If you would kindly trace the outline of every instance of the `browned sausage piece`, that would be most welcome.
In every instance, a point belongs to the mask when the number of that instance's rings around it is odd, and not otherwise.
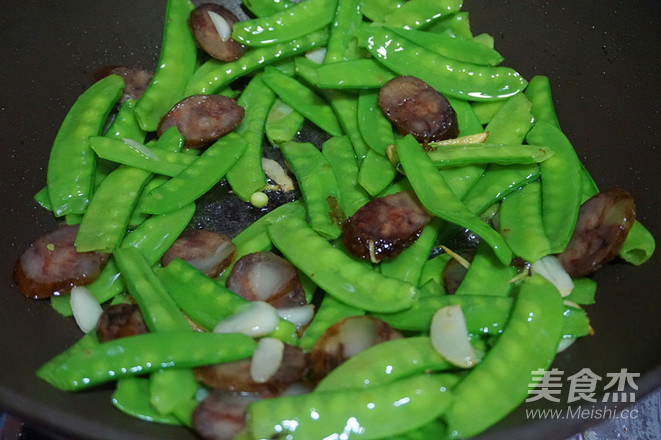
[[[99,319],[96,331],[99,341],[104,342],[120,338],[125,337],[148,333],[148,331],[142,314],[138,306],[134,304],[123,303],[110,306],[104,310]]]
[[[240,20],[229,10],[217,4],[209,3],[205,3],[195,8],[191,13],[188,22],[189,27],[196,40],[199,47],[214,58],[227,62],[235,60],[242,56],[245,51],[245,47],[231,38],[231,34],[234,24]],[[220,15],[221,25],[227,25],[227,29],[228,34],[221,36],[218,32],[212,18],[212,16],[217,20]]]
[[[161,262],[163,266],[168,266],[173,259],[179,258],[187,262],[212,278],[216,277],[222,273],[230,264],[233,260],[236,254],[236,248],[227,235],[221,234],[209,230],[200,229],[196,230],[188,230],[182,233],[162,257]]]
[[[293,384],[299,382],[309,370],[309,356],[297,347],[285,344],[281,366],[268,381],[262,383],[253,381],[250,371],[251,359],[247,359],[195,368],[194,370],[197,380],[212,388],[228,391],[240,392],[259,393],[264,396],[273,396],[282,393]]]
[[[580,209],[576,225],[570,241],[565,249],[558,257],[565,270],[573,277],[579,277],[591,274],[616,257],[624,242],[635,219],[635,204],[633,198],[628,192],[618,189],[614,189],[597,194],[582,204]]]
[[[82,286],[95,281],[110,255],[106,253],[90,252],[78,253],[74,245],[74,241],[78,230],[78,225],[62,226],[35,241],[18,259],[14,268],[13,279],[19,291],[25,296],[35,299],[42,299],[66,293],[74,286]]]
[[[271,252],[259,252],[243,256],[235,263],[228,277],[226,284],[228,289],[250,301],[265,301],[277,308],[286,308],[307,305],[305,293],[301,285],[296,268],[287,261]]]
[[[421,143],[458,137],[459,131],[456,113],[447,99],[423,81],[413,76],[399,76],[389,81],[381,87],[378,99],[379,105],[386,115],[395,125],[402,134],[411,134]]]
[[[367,203],[343,224],[343,241],[347,249],[354,255],[358,257],[378,262],[387,257],[395,257],[405,248],[414,242],[420,234],[422,229],[431,219],[412,192],[405,191],[398,193],[374,199]],[[374,246],[371,252],[370,246]]]
[[[242,120],[244,116],[244,109],[232,99],[221,95],[192,95],[179,102],[161,119],[157,131],[159,137],[172,126],[176,126],[181,134],[185,139],[185,146],[189,148],[199,148],[209,144],[233,130]]]
[[[328,328],[315,343],[311,351],[312,368],[310,372],[313,380],[317,382],[324,378],[329,372],[351,357],[374,345],[403,337],[400,333],[381,320],[370,316],[362,315],[343,318]]]
[[[214,390],[197,406],[192,415],[192,425],[194,430],[200,438],[207,440],[233,440],[237,434],[243,430],[246,425],[245,421],[247,412],[248,405],[262,398],[256,394],[226,392],[218,390]]]
[[[93,79],[95,82],[103,78],[112,74],[117,74],[123,78],[125,84],[122,97],[119,102],[123,102],[132,99],[136,100],[140,98],[150,83],[154,73],[140,68],[123,66],[104,66],[97,70]]]

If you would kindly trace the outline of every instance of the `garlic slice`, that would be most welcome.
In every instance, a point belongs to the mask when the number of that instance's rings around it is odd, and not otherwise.
[[[542,276],[554,285],[560,293],[563,298],[570,294],[574,287],[573,281],[555,256],[551,255],[547,255],[531,265],[531,271]]]
[[[296,325],[297,329],[299,329],[308,324],[312,319],[314,315],[314,306],[309,304],[303,306],[287,308],[277,309],[279,316],[283,319]]]
[[[221,40],[224,42],[228,41],[231,37],[231,28],[229,24],[222,16],[215,12],[208,10],[207,12]]]
[[[263,170],[267,176],[277,184],[284,192],[288,192],[294,190],[294,184],[292,180],[283,168],[277,161],[270,159],[266,158],[262,158],[261,161]]]
[[[96,328],[99,318],[104,311],[98,301],[86,287],[73,287],[70,296],[70,303],[75,321],[79,327],[84,333],[88,333]]]
[[[462,309],[458,304],[439,308],[433,316],[430,331],[430,336],[431,342],[434,348],[453,365],[463,368],[471,368],[477,363],[477,356],[470,342],[466,326],[465,318]]]
[[[280,318],[275,308],[267,303],[262,301],[253,301],[248,304],[237,313],[222,320],[212,329],[216,333],[241,333],[253,337],[260,337],[269,334],[276,329]]]
[[[281,366],[284,352],[284,343],[276,338],[266,338],[260,339],[254,352],[252,358],[250,369],[251,378],[258,383],[265,383],[276,373]]]

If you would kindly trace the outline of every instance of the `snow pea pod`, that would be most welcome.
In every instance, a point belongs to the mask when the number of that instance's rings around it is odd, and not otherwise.
[[[453,401],[449,388],[454,379],[445,375],[429,375],[419,374],[414,376],[364,390],[354,389],[326,392],[313,393],[262,400],[255,402],[249,407],[247,420],[249,428],[256,438],[270,438],[277,434],[283,434],[292,439],[339,438],[342,433],[350,432],[352,437],[367,439],[385,438],[417,428],[437,418],[447,410]]]
[[[336,299],[330,295],[325,295],[313,319],[306,329],[300,340],[299,347],[305,351],[309,352],[312,348],[319,337],[332,325],[341,319],[352,316],[364,315],[366,313],[361,309],[348,305]]]
[[[540,75],[536,75],[530,80],[528,85],[525,90],[525,95],[532,104],[531,111],[536,121],[544,121],[560,128],[559,122],[556,115],[551,95],[551,87],[548,77]]]
[[[145,146],[148,155],[130,146],[121,140],[104,137],[94,136],[90,138],[90,146],[100,158],[126,165],[153,173],[172,177],[177,175],[190,165],[197,158],[194,156],[165,150],[161,151],[153,151]]]
[[[324,59],[324,63],[335,63],[339,61],[358,58],[360,55],[358,50],[356,33],[358,28],[362,23],[363,17],[360,10],[360,0],[338,0],[334,19],[331,23],[326,53]]]
[[[257,17],[265,17],[284,10],[289,7],[294,5],[294,2],[286,0],[246,0],[242,1],[243,6],[244,6]]]
[[[492,143],[482,143],[480,144],[450,145],[446,146],[440,145],[427,153],[437,167],[460,167],[472,164],[497,164],[501,165],[522,164],[539,163],[551,157],[555,153],[549,147],[540,147],[529,145],[507,145]],[[431,148],[435,147],[434,143],[430,143]]]
[[[162,368],[188,368],[222,362],[229,362],[250,357],[256,346],[254,339],[242,334],[220,334],[186,331],[182,332],[157,332],[116,339],[76,353],[58,362],[57,358],[50,361],[37,370],[37,376],[61,390],[74,391],[88,388],[126,376],[139,375],[156,371]]]
[[[225,174],[238,159],[245,149],[245,143],[240,136],[233,132],[224,136],[209,147],[188,167],[179,174],[153,190],[148,194],[140,208],[143,213],[160,214],[173,211],[191,203],[210,189],[223,178]]]
[[[575,225],[581,203],[581,163],[572,145],[562,132],[555,126],[546,122],[537,122],[526,138],[529,144],[549,145],[555,152],[554,156],[541,163],[542,217],[545,230],[551,244],[551,253],[557,253],[563,251],[570,239]]]
[[[451,15],[442,17],[438,19],[425,28],[426,31],[435,32],[441,32],[449,30],[459,38],[469,39],[473,38],[473,34],[470,28],[469,12],[462,11]]]
[[[161,51],[157,65],[158,66],[150,83],[138,101],[135,110],[136,115],[142,129],[146,131],[155,131],[162,117],[179,101],[186,96],[183,91],[189,79],[195,70],[197,61],[197,48],[195,40],[189,29],[187,22],[190,12],[195,8],[189,0],[168,0],[166,8]]]
[[[294,217],[285,217],[269,227],[269,234],[273,243],[291,263],[312,279],[319,287],[337,299],[349,305],[369,311],[387,313],[409,308],[417,291],[415,287],[407,283],[381,275],[333,246],[326,240],[315,232],[305,221]]]
[[[470,103],[475,113],[482,124],[485,125],[489,123],[498,112],[504,105],[508,101],[505,100],[501,101],[478,101]]]
[[[454,224],[467,228],[478,235],[492,247],[499,260],[504,264],[509,264],[511,257],[511,251],[501,236],[472,212],[452,191],[427,155],[418,143],[410,134],[397,142],[397,151],[403,168],[416,194],[426,209],[434,215]]]
[[[246,20],[236,23],[232,32],[232,38],[237,41],[248,46],[266,46],[286,42],[309,34],[325,27],[332,22],[338,0],[306,0],[269,16]]]
[[[574,287],[569,295],[565,299],[580,305],[587,305],[595,303],[595,295],[597,287],[597,282],[590,278],[576,278],[572,280]]]
[[[484,100],[503,99],[514,95],[525,88],[527,82],[516,72],[510,68],[500,67],[479,66],[450,59],[437,54],[393,33],[382,27],[371,26],[362,28],[360,32],[360,44],[367,49],[380,62],[400,75],[412,75],[419,78],[444,95],[471,100]]]
[[[137,377],[126,377],[118,381],[112,396],[112,404],[121,411],[129,415],[145,421],[175,425],[180,425],[181,423],[177,417],[169,414],[163,415],[156,411],[149,400],[149,393],[150,383],[148,379]]]
[[[132,139],[138,142],[143,142],[147,133],[139,125],[135,112],[135,107],[138,101],[132,100],[128,100],[121,105],[112,123],[103,135],[108,138],[117,139],[127,138]]]
[[[442,277],[445,266],[452,257],[446,253],[442,253],[426,261],[423,267],[419,282],[419,286],[423,286],[430,281],[432,281],[440,285],[442,284]]]
[[[263,80],[278,96],[281,99],[316,125],[333,136],[341,136],[343,131],[331,107],[315,92],[295,79],[284,74],[275,69],[266,67],[264,73]]]
[[[381,155],[373,150],[369,150],[361,163],[358,178],[359,183],[371,196],[375,196],[379,194],[389,186],[398,173],[396,169],[387,157]]]
[[[449,29],[439,33],[436,33],[412,29],[396,28],[388,28],[388,29],[417,44],[443,56],[460,61],[474,64],[490,66],[495,66],[499,64],[503,61],[503,57],[496,51],[492,48],[487,47],[471,39],[458,38]]]
[[[268,112],[275,100],[275,95],[271,90],[262,80],[261,74],[257,74],[247,85],[237,102],[245,111],[245,116],[234,132],[242,137],[246,144],[245,151],[227,173],[227,180],[234,192],[244,201],[248,201],[253,193],[262,190],[266,184],[266,177],[261,164],[263,140],[264,136],[264,127]]]
[[[439,18],[459,12],[462,5],[462,0],[409,0],[396,10],[385,17],[385,24],[389,26],[399,27],[407,29],[414,29],[426,26]]]
[[[351,216],[361,207],[369,201],[369,196],[365,191],[358,183],[358,175],[359,171],[352,145],[348,137],[344,136],[342,137],[334,137],[323,143],[322,148],[322,153],[335,175],[338,186],[339,197],[338,199],[340,206],[347,217]]]
[[[339,201],[340,195],[337,180],[333,171],[321,152],[311,143],[286,142],[281,145],[280,150],[292,169],[298,181],[305,203],[306,209],[312,228],[324,237],[332,239],[339,237],[341,232],[336,219],[331,215],[331,208],[329,204],[329,198]]]
[[[359,94],[358,101],[358,127],[361,135],[368,146],[381,156],[385,156],[387,147],[395,142],[392,124],[386,117],[380,108],[378,102],[378,91],[364,91]]]
[[[585,310],[570,306],[565,306],[563,313],[562,325],[562,329],[561,333],[563,338],[575,338],[585,336],[591,333],[591,329],[588,317]]]
[[[278,144],[287,141],[293,140],[300,130],[304,121],[304,117],[288,105],[277,97],[270,110],[265,123],[265,133],[269,141],[273,144]]]
[[[474,295],[497,296],[508,296],[512,289],[513,285],[510,281],[516,274],[516,268],[503,264],[495,258],[495,256],[490,247],[484,243],[480,243],[476,253],[462,281],[456,290],[455,295]]]
[[[373,22],[380,23],[384,22],[386,16],[398,9],[403,5],[403,2],[398,0],[361,0],[360,5],[360,10],[363,15]]]
[[[401,378],[430,371],[437,372],[450,368],[450,363],[434,349],[428,336],[417,336],[406,338],[396,339],[377,344],[351,357],[329,373],[315,388],[314,392],[333,391],[345,389],[365,389],[394,381]]]
[[[95,165],[95,155],[89,146],[88,137],[100,134],[108,115],[122,93],[125,81],[117,75],[111,75],[90,86],[75,102],[65,117],[54,140],[49,159],[47,171],[47,184],[51,210],[57,218],[69,214],[83,214],[87,208],[94,189]]]
[[[318,81],[316,85],[321,88],[340,89],[370,88],[378,88],[397,75],[394,72],[381,64],[371,59],[353,59],[355,60],[342,61],[330,64],[326,64],[321,66],[317,69]]]
[[[519,256],[532,263],[549,254],[551,249],[551,244],[545,232],[541,212],[542,201],[541,184],[536,180],[525,185],[520,189],[503,198],[500,209],[499,220],[501,234],[504,238],[515,255]]]
[[[540,276],[534,275],[522,283],[508,323],[494,345],[481,362],[452,390],[456,398],[455,403],[444,417],[448,424],[448,431],[451,438],[468,438],[479,433],[499,420],[521,403],[527,395],[532,371],[549,367],[556,353],[561,334],[563,306],[561,298],[556,288]]]
[[[212,94],[216,93],[236,79],[253,71],[275,62],[326,44],[329,33],[325,30],[320,30],[297,39],[269,46],[249,49],[245,54],[236,61],[224,62],[214,59],[208,60],[198,68],[188,82],[184,95],[189,96],[195,94]]]

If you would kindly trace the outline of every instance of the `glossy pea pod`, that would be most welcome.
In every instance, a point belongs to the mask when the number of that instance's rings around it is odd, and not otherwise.
[[[469,100],[480,100],[503,99],[514,95],[525,88],[527,82],[514,70],[504,67],[498,67],[478,66],[449,59],[428,50],[393,33],[382,27],[372,26],[361,29],[360,44],[364,47],[380,62],[400,75],[412,75],[419,78],[444,95]]]
[[[318,79],[316,85],[321,88],[336,89],[375,89],[380,87],[390,80],[397,76],[393,71],[372,59],[364,58],[337,62],[320,66],[317,70]]]
[[[363,17],[360,10],[360,0],[337,0],[337,5],[333,20],[330,24],[329,40],[327,45],[324,63],[335,63],[342,60],[353,59],[360,57],[356,36],[357,30],[362,24]]]
[[[247,420],[249,428],[256,438],[269,438],[280,433],[286,433],[287,438],[298,439],[325,438],[338,438],[343,432],[350,431],[352,437],[367,439],[387,438],[416,428],[432,421],[445,412],[450,406],[453,400],[449,387],[454,381],[453,376],[419,374],[414,376],[364,390],[358,389],[350,389],[313,393],[262,400],[255,402],[249,407]]]
[[[156,131],[162,117],[179,101],[186,96],[184,89],[196,67],[197,61],[197,48],[195,40],[189,29],[187,22],[189,16],[194,7],[189,0],[168,0],[166,8],[161,51],[157,65],[158,66],[150,83],[138,101],[135,109],[136,115],[141,127],[147,132]]]
[[[118,381],[112,396],[112,404],[122,412],[133,417],[149,422],[161,423],[173,425],[180,425],[181,423],[177,417],[171,414],[167,414],[163,415],[155,410],[149,399],[150,383],[149,379],[137,377],[126,377]]]
[[[243,6],[245,7],[257,17],[263,17],[271,15],[284,10],[289,7],[294,5],[295,3],[288,0],[246,0],[242,2]]]
[[[265,123],[265,133],[269,141],[273,144],[278,144],[284,142],[293,140],[300,130],[304,122],[304,117],[298,112],[278,98],[277,97],[270,110]]]
[[[170,212],[192,203],[210,189],[224,177],[226,173],[238,159],[245,149],[245,143],[240,136],[232,132],[222,137],[204,151],[192,164],[179,174],[153,190],[148,194],[139,208],[143,212],[153,214],[160,214]]]
[[[158,278],[162,282],[173,301],[187,316],[208,329],[213,329],[221,320],[234,314],[243,306],[247,304],[247,300],[231,291],[180,259],[175,259],[166,268],[160,268],[155,271]],[[298,340],[295,325],[281,319],[277,327],[269,336],[280,339],[289,344],[296,345]],[[191,292],[190,286],[195,286],[195,291]]]
[[[395,140],[392,125],[380,108],[378,102],[378,91],[363,91],[359,94],[358,101],[358,127],[361,135],[369,147],[381,156],[385,156],[387,147],[394,144]]]
[[[249,46],[256,46],[271,45],[288,41],[308,35],[325,27],[332,22],[338,0],[312,0],[295,4],[285,10],[277,12],[272,15],[239,22],[233,27],[232,38],[236,41]]]
[[[360,8],[362,14],[371,21],[378,23],[384,22],[386,16],[395,11],[402,6],[403,2],[398,0],[362,0]]]
[[[114,253],[114,257],[127,285],[129,292],[136,301],[145,320],[145,324],[151,332],[193,331],[188,322],[168,293],[165,287],[154,273],[147,259],[135,248],[119,249]],[[162,369],[150,375],[150,401],[159,414],[169,414],[184,401],[191,399],[197,388],[197,383],[191,369]]]
[[[422,286],[431,281],[435,282],[437,284],[442,284],[442,276],[445,267],[451,258],[450,254],[442,253],[426,261],[422,270],[419,281],[419,285]]]
[[[500,232],[515,255],[519,256],[532,263],[549,254],[551,250],[551,244],[544,229],[541,210],[542,202],[541,185],[539,181],[533,181],[525,185],[520,189],[512,193],[503,199],[501,203],[499,217]]]
[[[359,184],[372,196],[376,196],[386,189],[393,181],[397,175],[397,171],[395,167],[388,158],[370,149],[361,162],[358,177]]]
[[[450,167],[461,167],[474,164],[496,164],[501,165],[524,164],[533,164],[542,162],[551,157],[555,153],[550,148],[527,145],[507,145],[490,143],[455,145],[436,145],[430,142],[429,146],[436,149],[427,152],[429,156],[437,167],[441,168]]]
[[[116,75],[111,75],[90,86],[75,102],[65,117],[54,140],[49,159],[47,171],[47,184],[50,206],[54,215],[60,217],[69,214],[83,214],[86,210],[94,190],[95,168],[96,158],[88,143],[88,137],[100,134],[109,113],[121,95],[124,85],[123,79]]]
[[[248,201],[252,194],[263,189],[266,184],[266,177],[261,163],[264,132],[264,127],[268,112],[275,100],[275,95],[271,90],[262,80],[262,74],[257,74],[249,82],[237,102],[245,111],[245,116],[234,132],[242,137],[246,145],[245,151],[228,172],[226,178],[232,189],[242,200]]]
[[[312,348],[319,337],[331,326],[340,320],[347,317],[364,315],[365,311],[359,308],[354,307],[344,303],[336,299],[330,295],[325,295],[318,309],[316,310],[314,318],[310,323],[301,337],[300,342],[298,346],[305,351],[309,352]]]
[[[113,340],[72,354],[64,359],[55,358],[37,370],[37,376],[61,390],[74,391],[88,388],[127,376],[140,375],[153,372],[163,368],[188,368],[222,362],[228,362],[251,357],[257,343],[251,338],[241,334],[220,334],[185,331],[184,332],[150,333]]]
[[[499,64],[503,61],[503,57],[496,51],[492,48],[483,45],[472,39],[467,39],[456,37],[449,29],[439,33],[402,28],[390,28],[388,29],[415,43],[443,56],[460,61],[475,64],[489,66],[495,66]]]
[[[462,0],[408,0],[402,6],[385,17],[385,25],[410,29],[414,29],[427,26],[434,21],[444,16],[449,16],[461,10]]]
[[[532,371],[549,367],[556,353],[561,334],[563,309],[562,300],[556,288],[540,276],[534,275],[522,284],[507,325],[489,352],[452,391],[456,398],[455,403],[444,417],[448,425],[448,432],[452,438],[467,438],[479,433],[499,420],[521,403],[527,395]]]
[[[574,287],[569,295],[565,299],[579,305],[589,305],[595,303],[595,296],[597,288],[597,282],[590,278],[576,278],[572,280]]]
[[[560,128],[559,122],[554,108],[551,93],[551,87],[548,77],[540,75],[536,75],[530,80],[528,85],[525,90],[525,95],[532,104],[531,111],[536,121],[544,121]]]
[[[425,28],[426,31],[435,32],[442,32],[449,30],[459,38],[470,39],[474,38],[470,26],[469,12],[465,11],[461,11],[451,15],[442,17],[438,19]]]
[[[512,266],[502,264],[495,256],[491,248],[484,243],[481,243],[463,279],[456,290],[455,295],[474,295],[499,296],[508,296],[512,290],[513,284],[510,280],[517,274],[516,268]]]
[[[319,287],[337,299],[351,306],[374,312],[393,312],[409,308],[416,293],[416,287],[402,281],[386,277],[372,270],[361,262],[355,260],[342,251],[334,247],[326,240],[315,232],[304,220],[288,216],[270,226],[269,234],[273,243],[291,263],[312,279]]]
[[[541,163],[542,218],[545,230],[551,245],[551,253],[558,253],[563,251],[570,239],[575,225],[581,203],[581,172],[582,166],[576,152],[567,138],[556,126],[546,122],[538,122],[528,135],[527,140],[529,144],[548,145],[555,151],[554,156]]]
[[[215,94],[236,79],[275,62],[326,44],[328,37],[328,33],[325,29],[308,34],[301,38],[265,47],[252,48],[236,61],[227,63],[214,59],[208,60],[198,68],[190,79],[185,90],[185,96],[196,94]]]
[[[281,99],[316,125],[333,136],[341,136],[343,131],[332,109],[325,100],[315,92],[295,79],[284,74],[273,68],[266,68],[264,73],[263,80],[278,96]]]
[[[404,170],[416,194],[425,208],[432,214],[449,222],[469,229],[478,235],[492,247],[499,260],[504,264],[509,264],[511,257],[511,251],[501,236],[472,212],[453,192],[420,145],[410,134],[397,142],[397,153],[401,161]]]
[[[322,153],[334,173],[338,185],[339,199],[340,206],[347,217],[351,216],[361,207],[369,201],[369,196],[365,191],[358,183],[358,175],[359,171],[353,147],[348,137],[344,136],[331,138],[322,145]]]
[[[313,392],[334,391],[345,389],[365,389],[384,384],[409,376],[426,372],[436,372],[445,370],[451,367],[448,361],[435,350],[429,337],[423,336],[395,339],[374,345],[348,359],[324,377]]]
[[[321,152],[311,143],[286,142],[281,145],[280,149],[296,177],[302,192],[311,227],[326,238],[334,239],[340,236],[341,231],[338,225],[338,219],[332,215],[330,203],[334,200],[339,201],[340,195],[337,180],[333,171]]]
[[[481,123],[481,124],[485,125],[489,123],[498,112],[508,101],[504,100],[502,101],[483,101],[471,102],[470,104]]]

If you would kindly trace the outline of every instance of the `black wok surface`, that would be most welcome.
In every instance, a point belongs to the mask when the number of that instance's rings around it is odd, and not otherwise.
[[[11,271],[15,260],[33,240],[51,229],[55,223],[50,214],[37,206],[32,197],[44,184],[49,147],[64,116],[78,95],[89,85],[92,72],[104,64],[125,64],[153,68],[157,60],[165,2],[120,0],[108,2],[30,0],[4,3],[0,21],[0,141],[4,155],[2,163],[2,218],[0,282],[0,408],[20,415],[48,429],[83,437],[104,439],[193,438],[185,429],[144,423],[125,416],[111,406],[109,386],[74,394],[62,393],[34,376],[35,369],[81,337],[72,319],[62,318],[46,303],[26,299],[11,286]],[[539,73],[550,76],[560,124],[601,188],[624,187],[635,196],[639,218],[657,237],[661,237],[661,198],[658,193],[661,126],[661,52],[659,45],[661,26],[661,3],[656,0],[631,2],[608,0],[597,2],[467,0],[474,34],[489,31],[496,39],[496,48],[505,56],[505,64],[518,70],[527,79]],[[557,358],[555,366],[571,375],[586,367],[603,377],[622,368],[642,374],[636,382],[641,396],[661,384],[661,325],[660,312],[661,258],[658,251],[646,265],[637,268],[617,261],[594,276],[598,283],[597,304],[587,307],[596,335],[580,340]],[[595,421],[575,420],[535,422],[527,420],[522,408],[486,434],[483,438],[564,438]]]

